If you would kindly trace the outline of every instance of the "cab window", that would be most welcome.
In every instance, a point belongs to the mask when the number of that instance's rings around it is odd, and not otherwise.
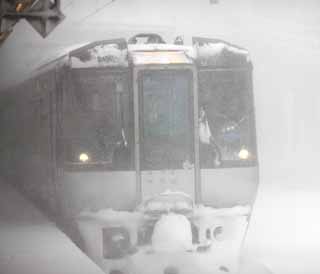
[[[250,166],[256,164],[256,153],[255,130],[253,100],[251,82],[251,70],[241,69],[234,70],[230,69],[225,70],[206,70],[199,73],[199,82],[200,136],[200,164],[202,168],[225,167]]]
[[[129,99],[127,72],[90,69],[72,70],[72,86],[67,95],[64,104],[63,135],[62,141],[63,147],[64,162],[67,167],[71,167],[78,166],[82,168],[99,167],[106,169],[132,169],[132,157],[131,153],[133,144],[132,139],[132,117]]]

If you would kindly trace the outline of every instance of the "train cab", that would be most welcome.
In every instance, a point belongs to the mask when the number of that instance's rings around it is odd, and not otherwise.
[[[38,162],[34,162],[33,153],[26,154],[25,162],[19,159],[29,181],[27,192],[33,192],[32,197],[49,206],[70,237],[107,273],[183,273],[241,273],[241,249],[247,228],[258,185],[258,162],[256,142],[254,103],[252,81],[252,65],[248,51],[223,40],[194,37],[191,45],[186,45],[178,38],[174,44],[167,44],[158,34],[147,34],[135,35],[127,41],[123,39],[106,40],[90,43],[73,50],[41,69],[27,84],[22,84],[20,88],[25,90],[24,95],[34,99],[33,92],[39,89],[42,105],[48,105],[50,110],[46,120],[40,118],[39,128],[33,131],[35,140],[44,137],[40,149],[36,150]],[[16,117],[22,120],[30,117],[23,114],[29,110],[28,99],[11,105],[17,113]],[[30,142],[20,141],[25,148],[33,142],[30,135]],[[259,273],[270,273],[262,267]],[[44,127],[46,134],[38,134]],[[151,270],[144,266],[150,262]],[[46,176],[38,177],[47,170]],[[6,148],[10,154],[10,144]]]

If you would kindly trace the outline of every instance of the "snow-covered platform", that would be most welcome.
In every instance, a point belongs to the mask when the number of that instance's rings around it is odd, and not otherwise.
[[[0,180],[0,274],[16,274],[20,273],[29,274],[89,274],[104,274],[78,247],[37,209],[28,201],[18,193],[10,186]]]

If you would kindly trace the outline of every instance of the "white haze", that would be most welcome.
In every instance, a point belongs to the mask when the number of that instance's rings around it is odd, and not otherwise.
[[[203,36],[220,38],[241,46],[249,50],[254,66],[254,85],[261,172],[261,185],[246,243],[246,252],[267,264],[275,273],[302,274],[320,273],[320,263],[317,259],[320,253],[320,221],[318,216],[320,207],[320,188],[318,170],[320,147],[320,94],[319,90],[320,38],[320,2],[315,0],[304,1],[290,0],[220,0],[218,5],[209,5],[209,0],[164,0],[160,1],[140,0],[117,0],[95,15],[85,18],[107,2],[99,0],[90,1],[82,0],[66,0],[61,3],[66,6],[65,14],[68,18],[44,41],[24,20],[17,24],[14,31],[0,50],[0,87],[4,87],[15,81],[21,80],[37,65],[65,48],[75,43],[126,36],[143,31],[160,32],[167,40],[171,40],[177,35],[183,35],[188,42],[192,36]]]

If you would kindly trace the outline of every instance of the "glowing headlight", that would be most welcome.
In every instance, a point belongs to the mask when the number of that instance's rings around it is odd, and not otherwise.
[[[81,153],[79,156],[79,160],[84,163],[88,161],[89,159],[89,158],[88,154],[84,153]]]
[[[243,148],[239,151],[238,156],[239,158],[243,160],[247,160],[249,158],[250,154],[248,150],[244,148]]]

